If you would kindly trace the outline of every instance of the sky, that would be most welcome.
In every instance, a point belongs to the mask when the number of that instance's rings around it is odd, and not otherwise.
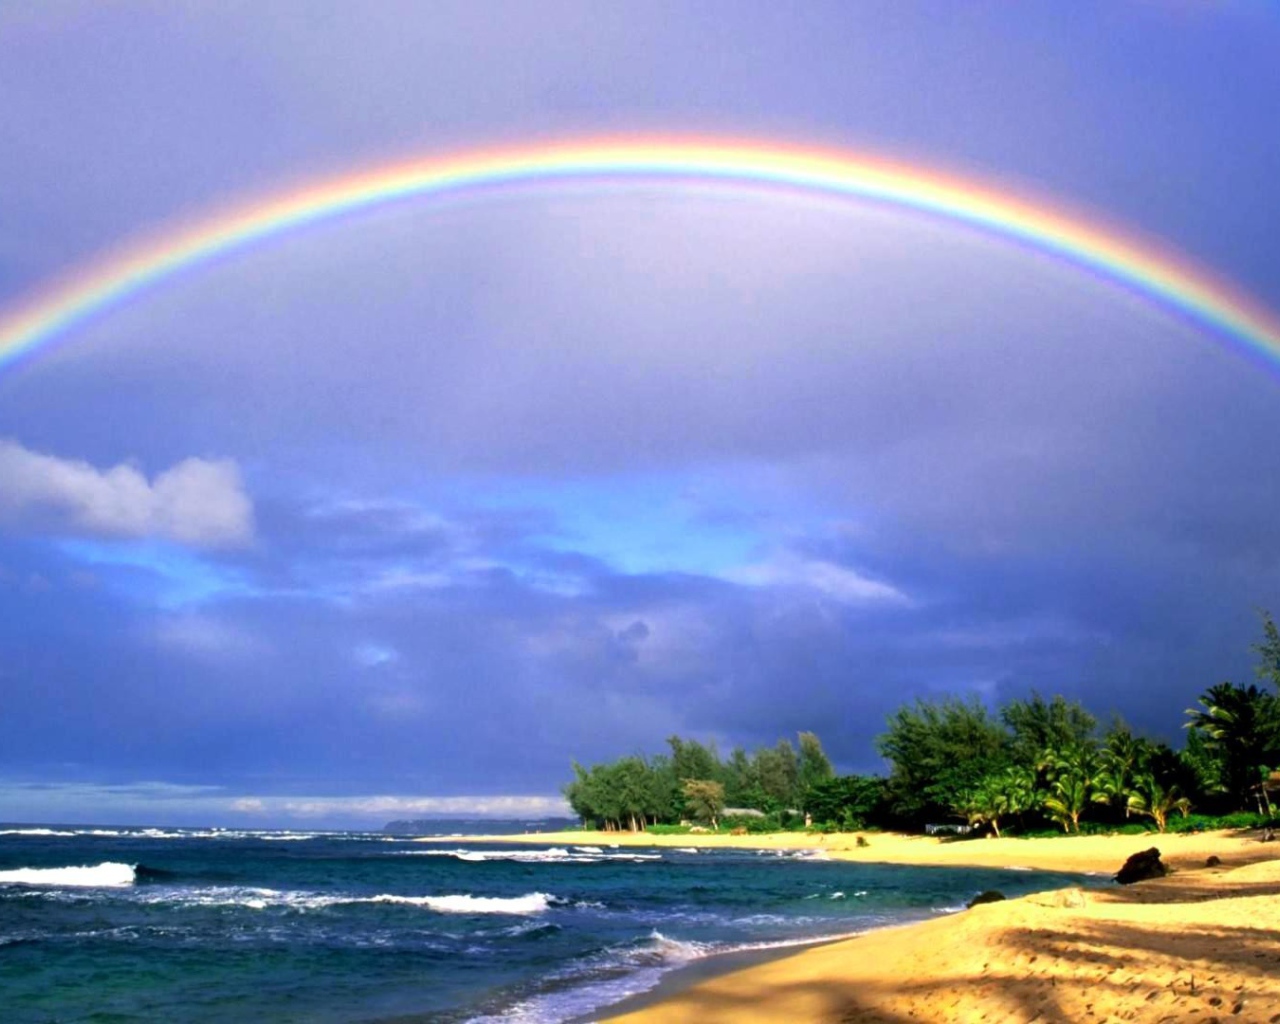
[[[356,827],[433,814],[556,814],[570,764],[658,750],[672,732],[747,749],[816,729],[841,771],[883,771],[872,741],[900,702],[951,695],[989,702],[1056,691],[1176,744],[1186,709],[1209,684],[1250,679],[1261,608],[1280,610],[1280,367],[1107,280],[1004,239],[899,208],[721,183],[636,180],[536,183],[400,202],[277,237],[174,277],[83,323],[0,378],[0,820]],[[884,157],[1079,211],[1202,266],[1280,311],[1279,15],[1271,4],[1175,0],[994,3],[377,3],[79,3],[0,5],[0,315],[123,243],[304,183],[417,158],[588,137],[720,137]]]

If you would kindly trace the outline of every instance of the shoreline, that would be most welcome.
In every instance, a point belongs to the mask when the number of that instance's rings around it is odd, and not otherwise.
[[[1053,1024],[1092,1020],[1122,1020],[1161,1024],[1188,1019],[1280,1023],[1280,843],[1263,843],[1255,831],[948,841],[887,833],[864,833],[868,846],[857,847],[857,835],[816,836],[799,833],[750,836],[568,832],[499,836],[423,837],[422,842],[531,845],[815,851],[834,859],[895,865],[1043,870],[1109,878],[1130,854],[1156,846],[1171,869],[1170,876],[1125,887],[1066,886],[911,923],[891,925],[840,939],[816,939],[793,949],[761,950],[749,961],[732,952],[675,968],[654,987],[572,1021],[608,1021],[612,1024],[763,1024],[775,1021],[822,1024],[955,1024],[980,1020]]]
[[[1280,1022],[1280,851],[1252,840],[1264,852],[1240,862],[1178,869],[1166,877],[1126,887],[1053,889],[909,924],[891,926],[695,980],[679,988],[674,983],[601,1010],[596,1020],[613,1024],[765,1024],[773,1021],[854,1024],[902,1024],[906,1022],[1041,1021],[1045,1024],[1118,1019],[1150,1024],[1188,1019]]]
[[[713,833],[667,836],[632,833],[582,831],[507,835],[476,835],[413,837],[411,841],[422,843],[535,845],[571,848],[575,846],[766,850],[780,853],[806,851],[832,859],[896,865],[989,868],[1050,871],[1111,877],[1129,855],[1156,846],[1161,849],[1165,862],[1175,869],[1188,869],[1201,865],[1211,855],[1239,866],[1280,855],[1280,844],[1261,844],[1254,833],[1228,830],[1199,833],[1067,836],[1044,838],[987,838],[954,840],[886,832],[820,834],[784,833],[738,836]],[[868,845],[856,845],[860,835]]]

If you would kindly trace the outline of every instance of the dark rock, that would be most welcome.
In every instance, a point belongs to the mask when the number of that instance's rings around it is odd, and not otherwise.
[[[971,908],[977,905],[1002,901],[1006,899],[1005,895],[997,890],[986,890],[973,897],[966,905],[967,908]]]
[[[1206,860],[1205,867],[1215,867],[1220,865],[1221,861],[1219,857],[1215,855],[1210,855]]]
[[[1130,856],[1114,877],[1118,884],[1131,884],[1149,879],[1163,877],[1168,874],[1168,867],[1160,860],[1160,851],[1154,847]]]

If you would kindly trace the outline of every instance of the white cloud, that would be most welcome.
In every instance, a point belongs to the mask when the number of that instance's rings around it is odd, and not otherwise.
[[[192,546],[219,547],[242,545],[252,540],[254,530],[252,502],[245,492],[238,465],[232,461],[189,458],[156,475],[150,482],[138,468],[124,463],[100,471],[88,463],[34,452],[13,441],[0,439],[0,521],[102,536],[164,539]]]
[[[724,575],[731,581],[757,587],[797,588],[815,591],[837,602],[848,604],[887,604],[908,605],[912,603],[906,594],[890,584],[864,576],[852,569],[823,560],[802,558],[792,555],[781,555],[773,559],[732,570]]]

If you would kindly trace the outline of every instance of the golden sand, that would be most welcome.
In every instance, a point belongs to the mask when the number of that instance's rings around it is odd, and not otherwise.
[[[1175,867],[1201,866],[1210,854],[1239,863],[1267,857],[1273,848],[1258,842],[1255,836],[1230,832],[1109,836],[1079,836],[1030,839],[981,839],[957,841],[892,833],[864,833],[865,848],[857,845],[858,836],[850,834],[824,835],[788,833],[748,836],[708,833],[670,836],[579,831],[508,836],[475,836],[426,839],[420,841],[527,843],[567,847],[574,845],[725,848],[825,851],[831,858],[877,863],[966,867],[1022,868],[1052,871],[1113,874],[1130,854],[1155,846],[1160,848],[1166,862]],[[1280,856],[1280,843],[1276,844],[1275,855]]]
[[[563,833],[517,839],[565,845],[637,845],[827,849],[833,857],[890,863],[1014,867],[1112,874],[1130,853],[1156,845],[1176,871],[1168,878],[1101,890],[1066,889],[987,905],[923,923],[876,931],[706,980],[643,1009],[610,1018],[611,1024],[754,1024],[760,1022],[903,1024],[910,1022],[988,1022],[1062,1024],[1103,1021],[1166,1024],[1280,1023],[1280,843],[1260,843],[1256,834],[1221,833],[946,842],[925,838],[868,833],[866,848],[857,848],[855,836],[689,836],[661,837]],[[1221,866],[1205,867],[1209,855],[1221,858]]]

